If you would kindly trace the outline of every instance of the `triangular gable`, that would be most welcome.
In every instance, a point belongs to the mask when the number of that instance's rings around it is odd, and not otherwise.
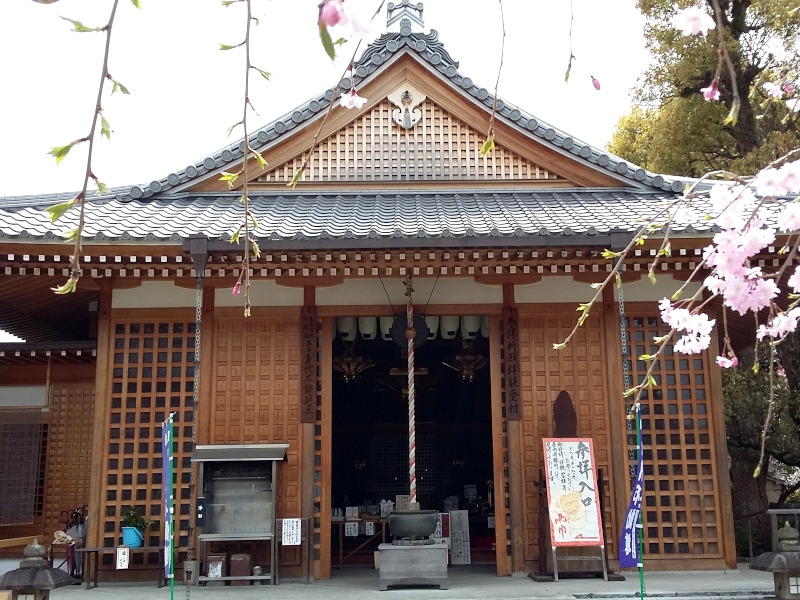
[[[300,182],[414,181],[485,180],[511,180],[544,183],[550,186],[569,184],[567,179],[527,159],[498,143],[490,154],[482,157],[479,152],[487,134],[471,127],[456,115],[446,110],[429,97],[409,111],[404,111],[387,98],[360,115],[336,133],[318,143]],[[269,170],[254,179],[254,183],[289,183],[304,161],[301,154]],[[403,117],[409,120],[409,113],[413,114],[414,124],[404,129]]]
[[[432,31],[428,34],[407,32],[384,34],[369,46],[354,67],[351,78],[346,78],[336,95],[330,89],[250,135],[250,145],[271,162],[269,176],[253,168],[251,178],[266,187],[283,184],[308,148],[318,125],[340,93],[346,93],[354,83],[369,103],[360,111],[343,109],[335,106],[321,136],[327,145],[314,151],[325,160],[316,163],[316,173],[305,174],[305,182],[318,187],[328,184],[410,181],[460,181],[471,185],[522,181],[559,187],[625,187],[676,192],[682,190],[683,184],[652,173],[581,141],[498,98],[495,125],[497,149],[484,165],[470,170],[465,167],[466,154],[474,152],[476,138],[483,143],[494,98],[490,92],[459,73],[458,66],[438,40],[438,33]],[[432,100],[422,107],[434,118],[432,129],[439,128],[442,136],[453,139],[450,128],[435,122],[437,105],[441,110],[443,118],[454,118],[468,129],[455,158],[463,157],[460,171],[436,158],[407,154],[396,176],[372,167],[372,154],[365,155],[366,143],[356,144],[356,139],[370,129],[370,144],[375,111],[387,111],[386,99],[405,82],[409,82]],[[241,140],[180,171],[144,186],[134,186],[129,193],[134,198],[184,191],[223,191],[227,186],[219,180],[221,172],[239,170],[244,145]],[[515,167],[526,174],[520,178],[512,176]],[[431,136],[429,141],[435,155],[437,142]],[[438,166],[449,167],[447,174],[437,172]],[[333,145],[338,153],[334,165],[332,158]],[[404,167],[411,176],[401,177]]]

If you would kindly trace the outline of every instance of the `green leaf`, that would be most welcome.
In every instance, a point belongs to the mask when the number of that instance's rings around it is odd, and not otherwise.
[[[300,180],[302,176],[303,172],[303,170],[301,169],[297,169],[294,174],[293,178],[292,179],[287,185],[287,187],[291,187],[294,188]]]
[[[218,49],[223,50],[227,50],[234,49],[240,46],[241,44],[234,45],[220,44],[219,43],[220,48]]]
[[[485,142],[481,148],[479,152],[480,156],[485,156],[491,152],[495,148],[494,140],[492,135],[490,135]]]
[[[257,243],[253,240],[251,240],[251,244],[253,252],[257,260],[261,255],[261,253],[260,248]]]
[[[258,151],[252,150],[253,155],[257,161],[262,170],[266,167],[268,163]]]
[[[648,270],[648,278],[652,284],[656,284],[657,280],[653,270],[652,268]]]
[[[109,124],[105,117],[101,115],[101,135],[105,135],[109,141],[110,139],[111,129]]]
[[[66,242],[74,242],[78,240],[79,229],[75,228],[64,233],[63,236]]]
[[[676,290],[671,297],[671,298],[673,301],[677,301],[681,297],[682,293],[681,289]]]
[[[237,0],[224,0],[220,3],[225,7],[227,7],[231,5],[236,3]]]
[[[137,9],[141,9],[141,6],[139,0],[131,0],[133,6],[137,8]]]
[[[223,172],[221,177],[218,179],[221,181],[226,181],[228,184],[230,190],[237,179],[238,179],[240,172],[234,173]]]
[[[230,240],[231,243],[239,244],[240,242],[240,237],[242,229],[242,227],[239,227],[234,233],[231,237]]]
[[[75,145],[84,140],[76,140],[65,146],[58,147],[54,147],[47,153],[53,155],[56,159],[57,165],[61,162]]]
[[[340,38],[334,42],[332,43],[335,45],[342,45],[346,43],[348,41],[344,38],[342,37]]]
[[[727,117],[724,122],[726,124],[730,124],[731,126],[735,126],[737,122],[740,106],[740,102],[737,98],[734,102]]]
[[[753,476],[754,479],[758,479],[759,476],[761,471],[761,465],[759,462],[759,464],[754,471]]]
[[[91,28],[84,25],[79,21],[71,19],[67,17],[62,17],[62,19],[72,23],[73,27],[72,31],[79,32],[86,32],[101,31],[101,28]]]
[[[76,205],[76,198],[73,198],[72,200],[52,206],[46,209],[46,212],[50,213],[50,219],[53,224],[71,208]]]
[[[61,286],[54,288],[50,289],[57,294],[63,295],[75,291],[77,286],[78,281],[78,277],[72,276],[66,283]]]
[[[553,349],[558,350],[564,349],[566,347],[566,343],[554,343],[553,345]]]
[[[99,193],[104,194],[109,192],[109,190],[107,186],[102,182],[98,180],[95,181],[95,182],[97,186],[98,190]]]
[[[658,385],[655,379],[652,375],[648,375],[647,378],[646,384],[648,388],[656,387]]]
[[[130,93],[126,87],[121,83],[115,80],[113,80],[112,94],[113,94],[118,91],[119,91],[123,94],[128,95],[130,95]]]
[[[606,249],[602,252],[601,256],[604,258],[609,259],[619,257],[621,253],[617,252],[614,252],[608,249]]]
[[[264,79],[269,80],[271,75],[271,73],[261,69],[256,69],[261,75]]]
[[[636,393],[637,389],[637,388],[633,387],[635,388],[630,388],[626,389],[623,395],[625,396],[623,397],[629,397]]]
[[[336,56],[335,48],[330,35],[324,22],[320,20],[319,23],[319,33],[321,42],[325,51],[328,55],[331,60],[334,60]]]

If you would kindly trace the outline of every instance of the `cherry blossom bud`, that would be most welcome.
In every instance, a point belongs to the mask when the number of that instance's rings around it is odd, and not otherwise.
[[[319,20],[328,27],[332,27],[337,25],[346,23],[347,19],[344,13],[343,0],[324,0],[324,3],[320,7]]]
[[[239,295],[240,293],[241,283],[237,281],[232,290],[232,295]]]
[[[706,101],[719,100],[720,94],[718,89],[718,85],[717,78],[715,78],[707,88],[702,88],[701,91]]]
[[[784,84],[784,89],[787,94],[792,94],[795,90],[794,86],[789,83]]]
[[[601,88],[600,82],[593,76],[590,75],[592,83],[595,89],[599,91]]]

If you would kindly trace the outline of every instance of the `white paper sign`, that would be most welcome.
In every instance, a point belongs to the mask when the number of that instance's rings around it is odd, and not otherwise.
[[[468,511],[464,510],[450,511],[451,563],[455,565],[460,564],[471,564],[470,540],[469,529]]]
[[[374,530],[374,522],[370,521],[367,521],[365,525],[365,531],[366,535],[370,536],[374,535],[375,531]]]
[[[287,546],[296,546],[301,545],[301,519],[297,518],[290,518],[288,519],[283,519],[282,524],[282,545]]]
[[[129,547],[125,546],[121,546],[116,548],[116,569],[128,569],[129,563]]]
[[[345,537],[358,537],[359,522],[345,522],[344,526],[345,528]]]

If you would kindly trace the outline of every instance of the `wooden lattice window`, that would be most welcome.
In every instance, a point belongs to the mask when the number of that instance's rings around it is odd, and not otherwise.
[[[0,504],[0,525],[31,523],[35,517],[42,516],[48,428],[47,423],[40,423],[38,411],[33,417],[37,422],[30,423],[18,422],[0,423],[0,455],[6,458],[0,462],[0,487],[3,491],[3,500]]]
[[[690,554],[718,557],[722,556],[717,478],[711,419],[707,354],[697,355],[675,354],[670,344],[653,372],[658,386],[646,393],[641,405],[645,492],[643,500],[644,554],[646,558],[668,557]],[[635,358],[644,354],[656,354],[657,346],[652,339],[667,334],[670,329],[655,315],[639,314],[626,318],[627,335],[632,357],[626,357],[633,382],[641,382],[649,365]],[[636,428],[628,428],[628,448],[636,449]],[[635,471],[635,450],[629,452],[630,473]]]
[[[134,505],[148,518],[163,523],[161,425],[174,412],[173,442],[175,498],[175,534],[179,547],[184,548],[188,545],[189,514],[191,503],[189,484],[191,471],[195,321],[167,319],[137,319],[114,323],[112,367],[111,400],[108,423],[108,440],[104,491],[103,524],[103,546],[117,546],[119,539],[119,517],[127,506]],[[161,529],[154,526],[145,536],[144,545],[159,546],[163,542]],[[158,553],[146,555],[132,554],[132,563],[158,564]],[[103,558],[109,565],[113,558],[109,555]]]

